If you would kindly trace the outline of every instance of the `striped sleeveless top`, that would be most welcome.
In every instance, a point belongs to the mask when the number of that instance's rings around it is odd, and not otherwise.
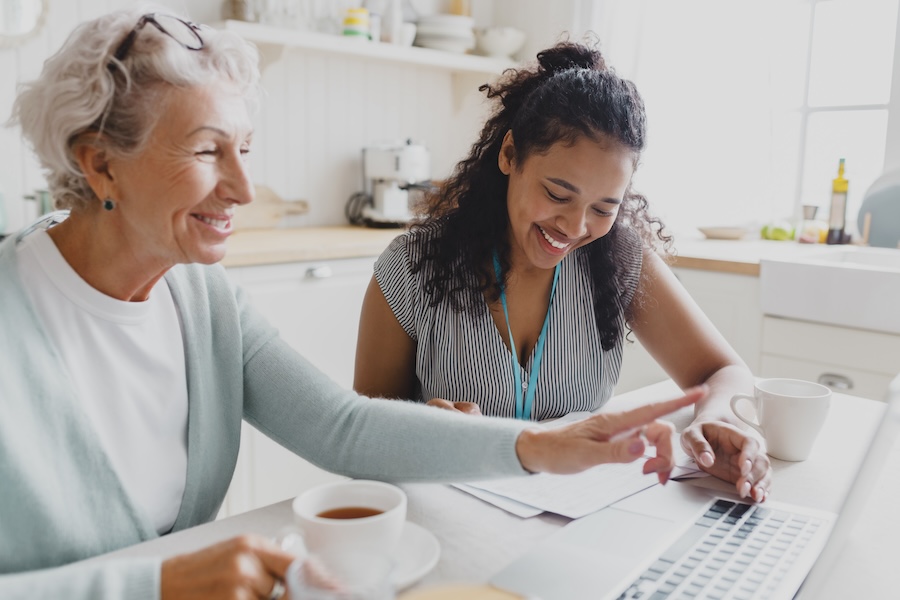
[[[389,305],[401,326],[417,345],[415,367],[419,390],[417,400],[424,402],[434,398],[477,403],[484,415],[514,418],[516,400],[510,351],[504,343],[485,302],[471,309],[456,313],[447,301],[430,307],[423,285],[431,269],[426,265],[413,275],[410,265],[419,258],[427,230],[416,230],[397,237],[376,261],[374,275]],[[536,420],[560,417],[570,412],[596,410],[610,398],[617,381],[622,359],[622,336],[609,352],[602,349],[594,317],[588,258],[586,248],[580,248],[563,259],[555,296],[551,305],[543,362],[536,384],[532,418]],[[641,243],[637,236],[621,236],[630,242],[631,252],[622,253],[629,257],[626,301],[630,303],[638,284],[641,266]],[[521,372],[520,386],[528,382],[534,358],[533,351]]]

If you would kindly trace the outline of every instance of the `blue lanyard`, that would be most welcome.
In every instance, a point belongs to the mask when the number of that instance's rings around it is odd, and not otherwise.
[[[517,355],[516,347],[510,325],[504,284],[501,275],[501,270],[497,254],[494,251],[493,260],[495,273],[497,281],[500,287],[500,297],[507,325],[510,345],[512,367],[515,383],[516,399],[515,418],[525,420],[530,420],[532,416],[532,409],[537,380],[541,364],[549,321],[550,311],[555,293],[560,271],[560,263],[555,266],[547,312],[536,344],[534,360],[527,387],[521,380],[521,369]]]

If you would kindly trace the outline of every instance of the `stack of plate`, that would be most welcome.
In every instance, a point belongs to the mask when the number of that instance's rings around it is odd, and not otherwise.
[[[475,46],[475,37],[473,31],[473,19],[467,16],[444,14],[437,14],[419,17],[414,45],[418,46],[458,53],[464,53]]]

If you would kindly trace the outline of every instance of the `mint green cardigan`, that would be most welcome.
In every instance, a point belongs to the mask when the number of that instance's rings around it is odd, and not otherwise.
[[[238,453],[242,418],[279,443],[322,468],[352,477],[397,481],[449,481],[524,474],[515,451],[515,440],[525,424],[509,420],[465,417],[411,403],[371,400],[339,387],[288,346],[229,281],[222,266],[179,265],[165,274],[183,323],[189,401],[187,478],[183,499],[173,532],[214,520],[228,488]],[[21,285],[13,236],[0,244],[0,598],[104,598],[159,599],[161,559],[114,560],[79,565],[81,560],[157,537],[157,532],[125,492],[76,397],[68,374]]]

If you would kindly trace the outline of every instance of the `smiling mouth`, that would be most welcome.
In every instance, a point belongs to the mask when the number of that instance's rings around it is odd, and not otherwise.
[[[209,225],[218,229],[227,229],[230,223],[230,218],[220,218],[218,219],[197,214],[193,214],[192,216],[197,219]]]
[[[558,249],[563,250],[569,247],[572,243],[564,243],[557,240],[551,236],[542,228],[539,225],[538,228],[546,241],[553,247]]]

